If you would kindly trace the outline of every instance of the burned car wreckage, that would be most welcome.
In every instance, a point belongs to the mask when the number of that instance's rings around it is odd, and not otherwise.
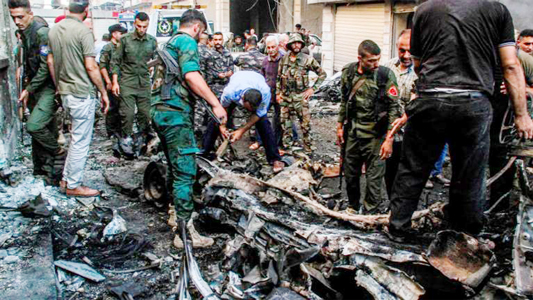
[[[515,158],[519,165],[520,191],[515,191],[520,203],[518,213],[507,211],[491,215],[488,230],[477,238],[446,229],[445,203],[437,202],[413,214],[413,224],[419,234],[418,241],[407,244],[392,243],[382,232],[388,221],[388,215],[357,215],[338,210],[328,199],[336,196],[320,194],[320,184],[326,179],[327,167],[302,157],[281,173],[265,181],[254,177],[254,160],[241,158],[241,167],[235,168],[235,158],[213,162],[198,158],[202,187],[201,208],[196,217],[209,232],[226,232],[232,237],[225,242],[222,261],[210,263],[205,273],[200,275],[193,256],[185,255],[192,261],[182,263],[193,269],[192,281],[202,296],[208,299],[351,299],[455,299],[463,298],[524,299],[533,295],[533,279],[531,253],[533,206],[532,197],[524,164]],[[165,176],[167,167],[160,162],[152,162],[147,167],[144,180],[144,196],[149,200],[160,205],[166,202]],[[177,289],[179,299],[187,299],[186,284],[181,280]],[[516,217],[516,228],[508,228],[513,222],[509,216]],[[187,270],[182,268],[182,278],[187,281]],[[204,280],[199,282],[193,278],[202,276]],[[526,150],[516,155],[527,156]]]

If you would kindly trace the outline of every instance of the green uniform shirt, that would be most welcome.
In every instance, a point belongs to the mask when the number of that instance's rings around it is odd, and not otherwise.
[[[234,44],[231,48],[231,52],[245,52],[244,45],[244,43],[243,45],[242,43],[238,45]]]
[[[518,57],[522,66],[524,70],[525,79],[528,86],[532,86],[533,84],[533,57],[525,52],[520,50],[518,52]]]
[[[119,46],[113,56],[111,66],[111,70],[112,74],[120,74],[120,85],[123,86],[135,88],[135,87],[146,88],[150,86],[150,76],[147,64],[154,56],[157,46],[157,41],[153,36],[146,34],[140,38],[136,31],[135,31],[122,36]]]
[[[312,88],[316,91],[325,79],[327,75],[318,62],[312,57],[300,52],[297,56],[294,62],[291,61],[290,54],[285,55],[280,61],[278,71],[278,76],[276,84],[276,90],[283,95],[288,95],[292,93],[301,93],[309,88],[309,71],[312,71],[318,75],[318,78]]]
[[[33,21],[24,31],[21,31],[22,47],[24,55],[24,69],[27,80],[27,85],[25,88],[28,92],[33,93],[45,86],[54,88],[47,64],[47,56],[49,52],[48,39],[49,28],[45,26],[40,28],[36,27],[38,26],[37,21]]]
[[[111,75],[111,63],[113,55],[116,51],[118,47],[119,43],[115,44],[112,42],[107,43],[102,49],[100,57],[100,61],[99,65],[100,69],[106,69],[109,75]]]
[[[187,118],[178,117],[174,112],[167,112],[175,117],[162,120],[159,125],[169,125],[167,126],[186,124],[192,124],[194,115],[193,110],[195,103],[195,98],[181,85],[179,81],[176,81],[170,93],[171,99],[167,101],[161,100],[160,89],[160,85],[153,87],[153,90],[151,102],[152,106],[163,104],[175,108],[179,111],[183,111]],[[179,64],[182,76],[181,81],[185,83],[185,74],[191,72],[200,71],[200,65],[197,42],[190,35],[180,32],[169,41],[165,47],[170,54]],[[158,68],[158,73],[162,70]],[[156,78],[159,77],[156,73]],[[155,81],[159,81],[157,78]]]
[[[54,67],[56,79],[57,89],[61,95],[72,95],[76,97],[83,98],[95,95],[95,90],[92,82],[85,68],[85,57],[96,57],[93,32],[77,18],[68,15],[64,20],[56,24],[49,32],[49,42],[50,50],[54,58]]]
[[[378,92],[377,78],[378,72],[377,70],[370,74],[359,74],[357,71],[358,63],[352,63],[342,68],[341,85],[342,97],[338,121],[342,123],[346,122],[351,122],[351,134],[355,134],[358,138],[375,138],[379,134],[375,131],[376,119],[375,104],[377,100]],[[391,130],[391,125],[395,119],[399,117],[398,90],[395,76],[393,72],[389,69],[385,92],[385,97],[390,102],[388,106],[388,129]],[[352,91],[352,88],[362,76],[364,81],[351,100],[348,99]],[[352,104],[348,105],[349,100]]]

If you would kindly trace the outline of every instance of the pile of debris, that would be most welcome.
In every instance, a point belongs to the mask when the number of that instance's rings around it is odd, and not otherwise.
[[[412,244],[399,244],[389,241],[381,231],[388,222],[388,215],[355,215],[329,209],[322,204],[327,202],[312,190],[316,182],[311,172],[302,168],[299,162],[267,181],[260,180],[249,175],[225,170],[206,160],[199,159],[200,166],[211,178],[204,188],[202,200],[204,207],[199,213],[203,231],[229,234],[232,238],[225,242],[223,260],[209,264],[204,275],[210,287],[202,295],[207,298],[238,299],[420,299],[441,299],[475,297],[482,299],[489,297],[504,296],[519,299],[532,292],[526,283],[514,284],[515,273],[498,265],[504,263],[493,253],[494,243],[445,229],[444,204],[437,203],[413,216],[413,221],[420,234],[420,239]],[[530,201],[522,197],[523,204]]]
[[[170,247],[173,234],[167,224],[166,168],[161,153],[150,158],[106,164],[100,148],[93,153],[87,178],[93,182],[106,182],[113,187],[101,197],[85,199],[68,198],[29,175],[22,175],[17,187],[0,184],[1,219],[6,225],[0,229],[0,287],[12,290],[23,279],[5,280],[4,270],[23,269],[40,261],[28,262],[28,257],[37,258],[41,251],[34,247],[39,239],[47,236],[53,253],[49,255],[50,282],[65,299],[95,299],[113,295],[119,299],[324,299],[449,299],[465,298],[486,299],[525,299],[533,294],[532,265],[533,198],[523,166],[519,167],[520,188],[512,192],[520,206],[492,214],[486,232],[476,238],[446,229],[445,204],[432,200],[412,217],[419,239],[408,244],[392,243],[383,233],[388,222],[389,215],[355,215],[343,211],[343,198],[337,186],[337,179],[326,178],[338,174],[333,157],[327,163],[312,161],[303,154],[291,153],[285,161],[288,166],[281,174],[272,174],[261,154],[236,157],[231,151],[214,163],[198,158],[200,173],[195,189],[197,194],[195,223],[199,232],[214,238],[215,244],[210,248],[181,251]]]

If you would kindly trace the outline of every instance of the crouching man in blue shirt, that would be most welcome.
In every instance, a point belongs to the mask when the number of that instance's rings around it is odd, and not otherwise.
[[[266,154],[267,160],[273,167],[275,173],[279,172],[284,168],[274,136],[270,121],[268,120],[267,113],[270,103],[271,96],[270,89],[262,75],[256,72],[250,71],[239,71],[231,77],[229,83],[225,88],[221,97],[221,101],[222,105],[226,110],[229,116],[238,104],[253,114],[245,125],[231,133],[229,133],[225,125],[219,126],[212,120],[210,122],[203,140],[204,156],[209,157],[209,155],[214,149],[215,142],[220,133],[226,138],[230,138],[231,144],[241,139],[245,132],[255,125],[257,131],[262,139]]]

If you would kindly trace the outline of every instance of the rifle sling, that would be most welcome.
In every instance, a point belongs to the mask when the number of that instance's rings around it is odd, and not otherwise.
[[[366,78],[362,76],[357,81],[354,86],[353,86],[348,98],[348,102],[352,101],[353,98],[357,92],[361,87],[364,83],[366,79]]]
[[[363,76],[361,76],[357,81],[352,88],[351,92],[350,92],[346,106],[346,114],[345,123],[346,125],[348,121],[349,107],[349,103],[354,100],[353,99],[358,90],[360,89],[365,82],[366,78]]]
[[[171,100],[170,92],[175,81],[178,81],[188,92],[191,96],[195,98],[196,102],[200,102],[204,107],[207,111],[209,115],[220,126],[221,122],[208,105],[204,102],[205,100],[201,98],[193,92],[186,82],[183,80],[180,69],[179,64],[166,50],[162,49],[163,50],[157,50],[160,58],[166,67],[164,82],[161,88],[161,100]]]

